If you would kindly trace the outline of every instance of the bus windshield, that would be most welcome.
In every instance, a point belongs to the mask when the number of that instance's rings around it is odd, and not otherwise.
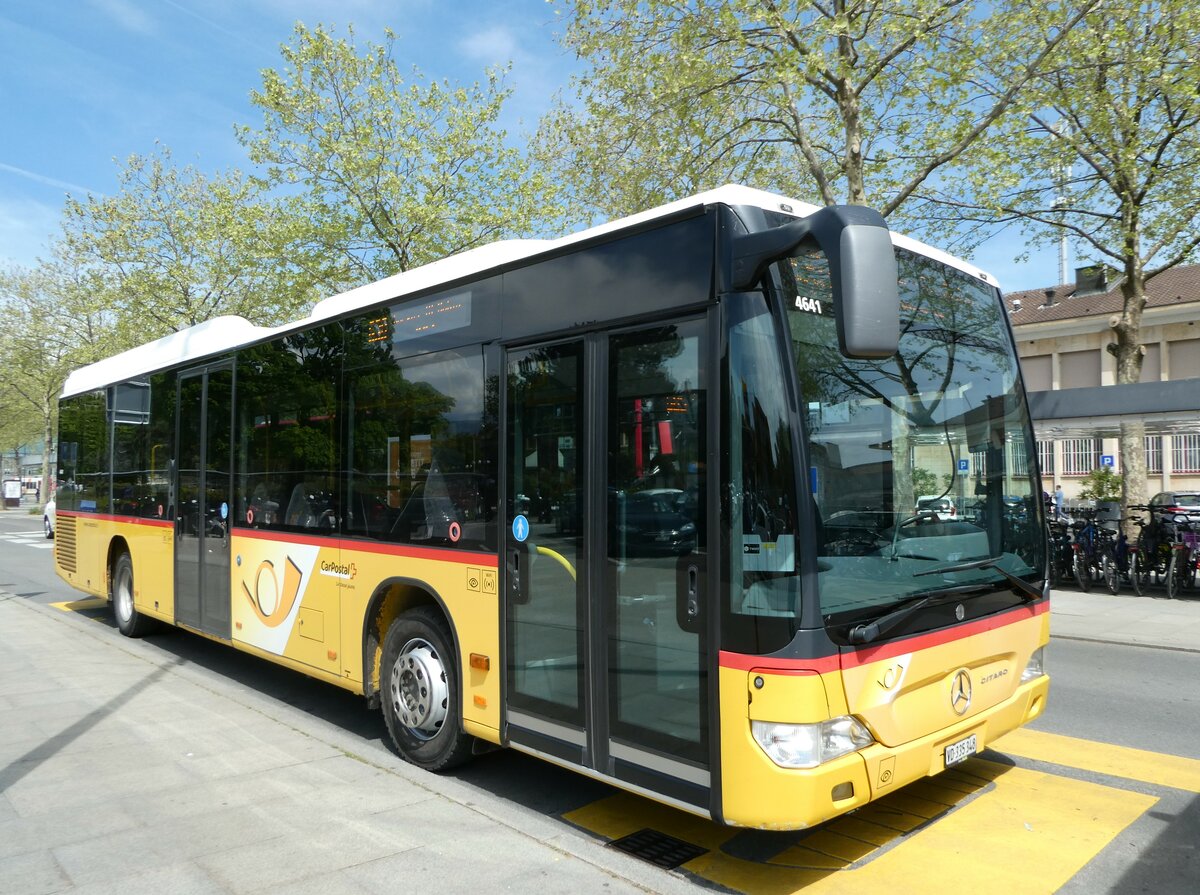
[[[808,457],[808,482],[817,514],[819,595],[822,614],[829,629],[876,617],[897,605],[944,589],[994,591],[1011,588],[1011,575],[1039,586],[1044,562],[1041,506],[1030,423],[1019,379],[1019,367],[996,289],[941,262],[898,248],[902,331],[897,354],[882,360],[847,359],[838,352],[827,261],[817,253],[795,257],[778,265],[797,372]]]

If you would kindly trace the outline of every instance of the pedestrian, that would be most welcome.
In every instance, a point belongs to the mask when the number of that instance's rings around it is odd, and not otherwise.
[[[1063,518],[1065,514],[1064,511],[1064,496],[1061,485],[1059,484],[1055,486],[1054,498],[1056,518]]]

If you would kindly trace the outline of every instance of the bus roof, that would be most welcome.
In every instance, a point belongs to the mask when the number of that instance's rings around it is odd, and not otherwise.
[[[503,240],[462,252],[316,302],[309,316],[275,327],[260,327],[239,316],[220,316],[73,371],[64,384],[62,398],[84,393],[121,381],[206,358],[325,320],[334,319],[371,306],[395,300],[447,283],[517,262],[692,209],[715,204],[758,207],[807,217],[819,207],[758,189],[737,185],[727,185],[552,240]],[[994,285],[995,279],[952,256],[893,232],[893,243],[928,256]]]

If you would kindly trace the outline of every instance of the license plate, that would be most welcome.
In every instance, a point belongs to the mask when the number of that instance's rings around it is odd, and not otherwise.
[[[962,740],[947,746],[944,752],[945,767],[950,767],[966,760],[974,755],[977,750],[977,740],[976,735],[971,735]]]

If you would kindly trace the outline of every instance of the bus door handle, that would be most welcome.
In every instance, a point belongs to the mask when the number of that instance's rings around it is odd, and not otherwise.
[[[677,624],[683,630],[691,632],[700,632],[703,622],[706,592],[706,557],[702,554],[691,554],[681,558],[677,566],[677,591],[676,608]]]
[[[529,603],[528,567],[531,556],[529,548],[525,543],[508,548],[506,559],[506,566],[509,600],[510,604],[525,604]]]

